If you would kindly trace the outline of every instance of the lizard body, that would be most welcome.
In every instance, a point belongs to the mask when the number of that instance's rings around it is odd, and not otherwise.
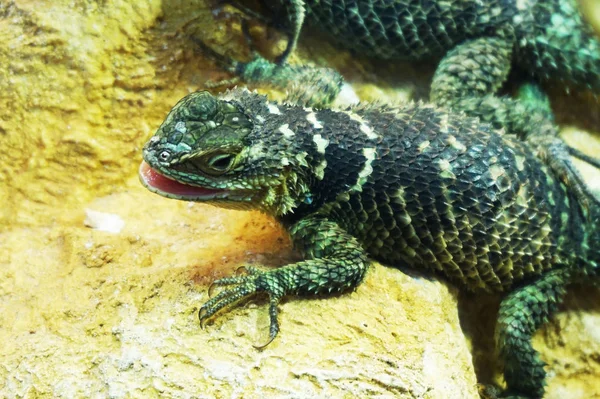
[[[509,394],[521,397],[542,397],[544,390],[544,365],[531,345],[531,336],[556,309],[569,282],[588,276],[597,276],[600,269],[600,233],[597,228],[600,218],[598,203],[583,204],[567,183],[562,182],[545,162],[538,141],[521,140],[493,129],[490,125],[458,113],[449,113],[432,105],[417,103],[400,107],[382,106],[360,106],[343,110],[315,109],[299,105],[274,103],[257,94],[237,89],[216,97],[206,92],[191,93],[178,103],[145,147],[140,176],[142,183],[153,192],[173,198],[239,209],[259,209],[272,215],[287,227],[295,245],[304,255],[305,260],[269,271],[248,267],[248,275],[218,279],[215,284],[227,287],[201,307],[200,317],[203,321],[224,307],[250,295],[263,292],[270,296],[270,341],[278,334],[277,304],[284,295],[315,295],[355,288],[368,270],[368,257],[390,264],[404,265],[441,274],[465,290],[499,292],[505,295],[498,314],[497,343]]]

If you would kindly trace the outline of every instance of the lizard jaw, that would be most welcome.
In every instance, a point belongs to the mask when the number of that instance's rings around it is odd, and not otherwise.
[[[139,168],[139,178],[141,183],[149,190],[160,195],[170,198],[191,201],[206,201],[222,199],[229,197],[233,193],[228,190],[220,189],[212,189],[189,185],[174,180],[167,177],[153,169],[147,162],[142,161]]]

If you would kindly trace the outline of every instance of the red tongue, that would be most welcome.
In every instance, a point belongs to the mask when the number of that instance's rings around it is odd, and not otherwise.
[[[192,186],[180,183],[164,176],[154,170],[143,160],[139,168],[139,174],[140,178],[144,184],[165,193],[181,196],[188,196],[193,197],[210,195],[222,192],[222,190],[215,190]]]

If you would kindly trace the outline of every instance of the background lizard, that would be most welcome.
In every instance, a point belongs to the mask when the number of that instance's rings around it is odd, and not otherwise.
[[[216,98],[207,92],[192,93],[180,101],[145,147],[140,174],[142,183],[153,192],[175,199],[197,201],[237,209],[259,209],[272,215],[287,227],[296,247],[302,251],[306,260],[266,272],[249,266],[247,275],[220,279],[213,284],[227,287],[201,307],[200,316],[202,322],[230,304],[256,293],[267,293],[270,299],[270,341],[278,334],[277,304],[284,295],[315,295],[351,289],[359,285],[368,268],[368,257],[392,264],[404,265],[442,274],[463,289],[504,293],[497,322],[497,342],[507,384],[507,395],[532,398],[544,395],[545,366],[531,345],[531,336],[556,309],[569,282],[598,275],[600,268],[599,232],[600,208],[596,199],[583,204],[571,188],[560,180],[538,155],[540,141],[520,140],[511,135],[501,135],[486,124],[460,114],[447,113],[431,105],[412,104],[401,107],[362,106],[340,111],[269,102],[262,96],[237,89]]]
[[[556,80],[567,87],[571,86],[588,88],[597,93],[600,89],[600,42],[592,29],[583,19],[576,0],[460,0],[454,1],[410,0],[355,0],[349,1],[280,0],[263,4],[274,11],[274,21],[289,32],[288,46],[275,65],[258,56],[248,64],[236,62],[229,64],[229,69],[246,81],[263,82],[286,87],[303,80],[307,72],[305,68],[288,68],[286,59],[296,46],[301,29],[306,24],[321,30],[334,40],[355,53],[383,60],[441,60],[433,79],[430,99],[439,105],[461,110],[516,134],[528,135],[549,116],[534,106],[495,95],[506,79],[513,63],[540,80]],[[339,79],[334,78],[330,84],[321,86],[332,91],[318,100],[324,105],[339,92]]]

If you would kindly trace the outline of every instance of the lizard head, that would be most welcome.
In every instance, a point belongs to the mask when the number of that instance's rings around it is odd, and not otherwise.
[[[293,207],[292,193],[297,192],[299,178],[285,158],[285,143],[275,142],[264,125],[266,118],[260,115],[269,114],[266,97],[236,88],[218,97],[204,91],[190,94],[178,102],[154,135],[143,148],[143,159],[139,172],[141,183],[151,191],[170,198],[191,201],[199,201],[234,209],[256,208],[276,215],[285,213]]]

